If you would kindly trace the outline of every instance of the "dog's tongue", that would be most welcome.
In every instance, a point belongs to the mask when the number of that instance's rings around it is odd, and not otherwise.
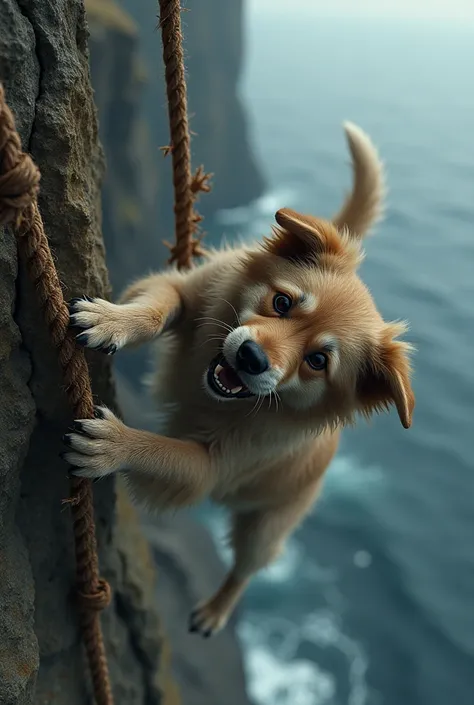
[[[218,375],[219,381],[228,389],[232,391],[238,388],[239,392],[243,386],[242,382],[235,371],[228,365],[225,365],[219,370]]]

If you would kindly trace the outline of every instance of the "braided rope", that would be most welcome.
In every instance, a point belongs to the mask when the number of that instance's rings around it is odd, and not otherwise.
[[[190,267],[194,256],[202,256],[201,237],[194,237],[202,218],[193,208],[199,192],[210,192],[209,180],[211,175],[206,173],[200,166],[193,176],[191,170],[190,135],[188,122],[187,97],[185,74],[180,0],[159,0],[161,28],[167,92],[171,145],[161,148],[165,156],[171,153],[173,170],[175,229],[175,246],[167,244],[171,251],[171,263],[176,262],[179,269],[185,269]]]
[[[92,418],[94,406],[87,364],[83,352],[77,347],[68,331],[69,315],[37,203],[40,173],[30,157],[22,151],[20,139],[16,130],[13,116],[5,101],[4,89],[0,83],[0,225],[10,224],[17,238],[19,252],[37,293],[53,343],[57,348],[64,379],[64,387],[76,418]],[[109,604],[111,596],[110,586],[99,575],[91,483],[88,479],[73,477],[71,481],[71,497],[70,502],[73,520],[76,561],[76,579],[83,641],[87,652],[96,705],[113,705],[113,699],[100,621],[100,611]]]

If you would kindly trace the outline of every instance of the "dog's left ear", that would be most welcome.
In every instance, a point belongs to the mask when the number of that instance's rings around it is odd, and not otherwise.
[[[396,408],[403,427],[407,429],[411,426],[415,399],[410,380],[411,372],[409,356],[412,349],[409,344],[394,339],[392,332],[394,328],[397,335],[402,327],[396,324],[387,325],[386,334],[381,342],[368,356],[367,365],[360,375],[357,384],[357,394],[361,407],[362,412],[368,415],[375,411],[386,409],[393,404]]]
[[[304,263],[314,262],[320,256],[324,254],[334,255],[343,254],[345,249],[338,231],[330,222],[318,219],[314,217],[300,214],[290,209],[281,209],[276,213],[275,218],[280,227],[274,229],[274,237],[265,240],[265,248],[271,253],[284,258]]]

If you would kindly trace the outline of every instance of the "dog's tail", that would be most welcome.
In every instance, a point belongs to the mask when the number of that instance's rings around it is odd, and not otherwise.
[[[362,238],[368,231],[383,215],[385,185],[383,165],[376,148],[366,133],[353,123],[345,122],[344,128],[351,156],[353,175],[352,191],[348,195],[340,211],[332,220],[338,229],[347,228],[354,236]]]

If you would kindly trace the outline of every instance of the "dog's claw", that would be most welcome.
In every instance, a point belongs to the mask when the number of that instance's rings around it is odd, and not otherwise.
[[[81,297],[74,297],[67,302],[67,305],[70,310],[73,309],[76,304],[80,301],[81,301]]]
[[[224,623],[220,620],[218,615],[214,615],[205,609],[205,606],[195,608],[191,613],[189,618],[188,629],[189,633],[197,633],[204,638],[208,639],[221,630]]]
[[[68,303],[69,317],[69,327],[75,330],[77,334],[75,338],[77,345],[109,355],[113,355],[127,343],[127,317],[123,315],[122,307],[97,297],[83,296],[71,299]]]
[[[83,347],[87,347],[88,343],[89,337],[87,333],[82,333],[76,336],[76,341],[79,345]]]
[[[104,348],[102,348],[102,352],[110,356],[115,354],[117,350],[117,345],[113,344],[110,345]]]

